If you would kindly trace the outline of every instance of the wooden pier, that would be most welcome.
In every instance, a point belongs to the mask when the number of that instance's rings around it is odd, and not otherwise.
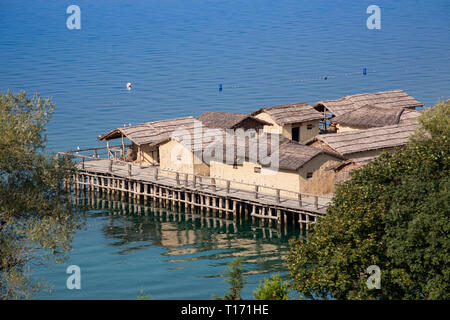
[[[322,196],[295,192],[263,186],[254,185],[207,176],[203,176],[163,170],[158,166],[143,166],[139,164],[126,162],[116,159],[100,159],[95,148],[93,157],[79,156],[80,161],[77,165],[78,170],[69,181],[64,182],[65,187],[76,193],[83,192],[90,192],[110,195],[122,199],[132,199],[144,203],[155,200],[159,206],[169,206],[187,209],[199,208],[201,214],[215,214],[225,218],[245,217],[257,221],[287,225],[292,224],[306,229],[326,213],[326,208],[331,198]],[[77,156],[72,153],[60,153],[60,155]]]

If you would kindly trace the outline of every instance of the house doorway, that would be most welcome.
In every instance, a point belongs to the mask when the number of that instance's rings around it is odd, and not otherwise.
[[[299,127],[293,127],[292,130],[292,140],[295,141],[299,142],[300,138],[300,132]]]

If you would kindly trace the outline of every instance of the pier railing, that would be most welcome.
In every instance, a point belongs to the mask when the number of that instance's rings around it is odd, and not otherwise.
[[[200,175],[164,169],[152,165],[142,166],[138,163],[132,163],[124,161],[122,157],[109,158],[108,172],[112,173],[114,166],[126,167],[129,178],[135,173],[136,167],[141,170],[151,169],[153,174],[153,180],[156,181],[160,180],[162,176],[168,177],[174,179],[177,186],[190,186],[205,190],[211,190],[212,192],[223,191],[228,195],[236,191],[242,191],[251,192],[256,202],[260,198],[269,196],[274,197],[276,203],[280,203],[284,200],[297,200],[299,207],[310,206],[315,209],[322,207],[331,200],[331,196],[313,194],[278,188],[271,186],[254,184],[211,176]],[[79,149],[66,152],[58,152],[58,156],[68,156],[77,158],[80,163],[80,169],[84,170],[86,161],[95,160],[108,160],[106,147],[99,147],[97,148]],[[122,148],[122,145],[116,147]]]
[[[79,149],[71,150],[64,152],[57,152],[58,156],[70,156],[75,158],[75,161],[79,161],[83,162],[87,160],[113,159],[117,161],[124,159],[122,152],[123,147],[126,148],[133,146],[130,144],[123,145],[125,146],[120,145],[110,146],[109,149],[110,154],[108,154],[108,147],[96,147]]]

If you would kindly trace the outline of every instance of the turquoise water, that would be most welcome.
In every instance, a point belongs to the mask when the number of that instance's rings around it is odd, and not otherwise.
[[[300,231],[290,227],[271,227],[243,219],[224,219],[213,213],[208,215],[190,211],[186,213],[152,205],[114,201],[86,196],[76,196],[77,204],[87,205],[88,211],[86,225],[76,235],[69,258],[64,264],[54,264],[42,266],[33,266],[35,279],[45,278],[53,286],[51,293],[43,292],[38,297],[48,299],[136,299],[141,289],[153,299],[210,299],[212,294],[222,295],[229,289],[223,278],[226,268],[226,263],[236,258],[243,259],[247,285],[243,292],[243,297],[250,299],[254,297],[252,293],[266,274],[279,273],[283,276],[287,275],[285,262],[289,239],[300,236]],[[66,286],[66,267],[75,264],[81,268],[81,290],[68,290]]]
[[[355,93],[402,89],[427,105],[450,97],[450,40],[449,0],[425,1],[307,1],[239,0],[89,1],[31,1],[1,0],[0,5],[0,90],[39,92],[44,96],[52,96],[57,110],[48,129],[49,148],[57,151],[82,147],[102,145],[95,140],[98,135],[118,126],[187,115],[197,115],[208,110],[248,112],[264,106],[302,101],[312,104],[323,99],[332,99]],[[222,233],[214,228],[198,228],[191,222],[170,223],[128,214],[129,233],[124,233],[123,216],[113,216],[111,230],[108,212],[92,210],[88,213],[87,228],[76,235],[69,262],[81,266],[85,281],[83,289],[77,292],[65,289],[65,265],[37,266],[36,275],[45,277],[56,286],[52,295],[44,298],[134,298],[141,287],[155,298],[209,298],[211,293],[221,294],[226,286],[217,276],[223,273],[224,264],[240,250],[249,260],[246,266],[254,288],[258,280],[275,270],[287,271],[282,258],[286,248],[286,238],[264,239],[249,223],[234,233]],[[163,226],[180,232],[182,237],[192,233],[198,234],[193,239],[174,246],[165,244],[158,236]],[[75,3],[81,7],[81,30],[67,30],[66,25],[66,7]],[[381,7],[381,30],[366,29],[366,7],[375,3]],[[261,243],[273,246],[259,254],[256,248]],[[136,228],[145,226],[140,239]],[[131,91],[126,90],[126,82],[134,84]],[[213,241],[222,243],[219,247],[209,246]],[[368,75],[362,76],[362,67],[367,67]],[[218,91],[218,84],[223,84],[223,92]],[[245,294],[251,298],[250,287]]]

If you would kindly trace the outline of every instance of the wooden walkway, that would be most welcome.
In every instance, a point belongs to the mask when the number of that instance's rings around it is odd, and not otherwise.
[[[242,215],[251,216],[253,220],[260,219],[281,224],[293,223],[306,228],[326,213],[326,208],[330,200],[329,197],[292,192],[261,186],[252,186],[253,190],[248,190],[249,184],[244,188],[234,188],[235,182],[217,178],[200,176],[162,170],[157,166],[150,166],[142,167],[138,164],[134,164],[106,159],[84,160],[78,164],[78,173],[72,177],[72,181],[66,181],[66,187],[73,186],[73,191],[84,191],[103,192],[125,198],[135,198],[145,201],[152,199],[163,203],[194,208],[200,208],[207,212],[211,211],[230,216]],[[261,190],[274,191],[270,194]]]

